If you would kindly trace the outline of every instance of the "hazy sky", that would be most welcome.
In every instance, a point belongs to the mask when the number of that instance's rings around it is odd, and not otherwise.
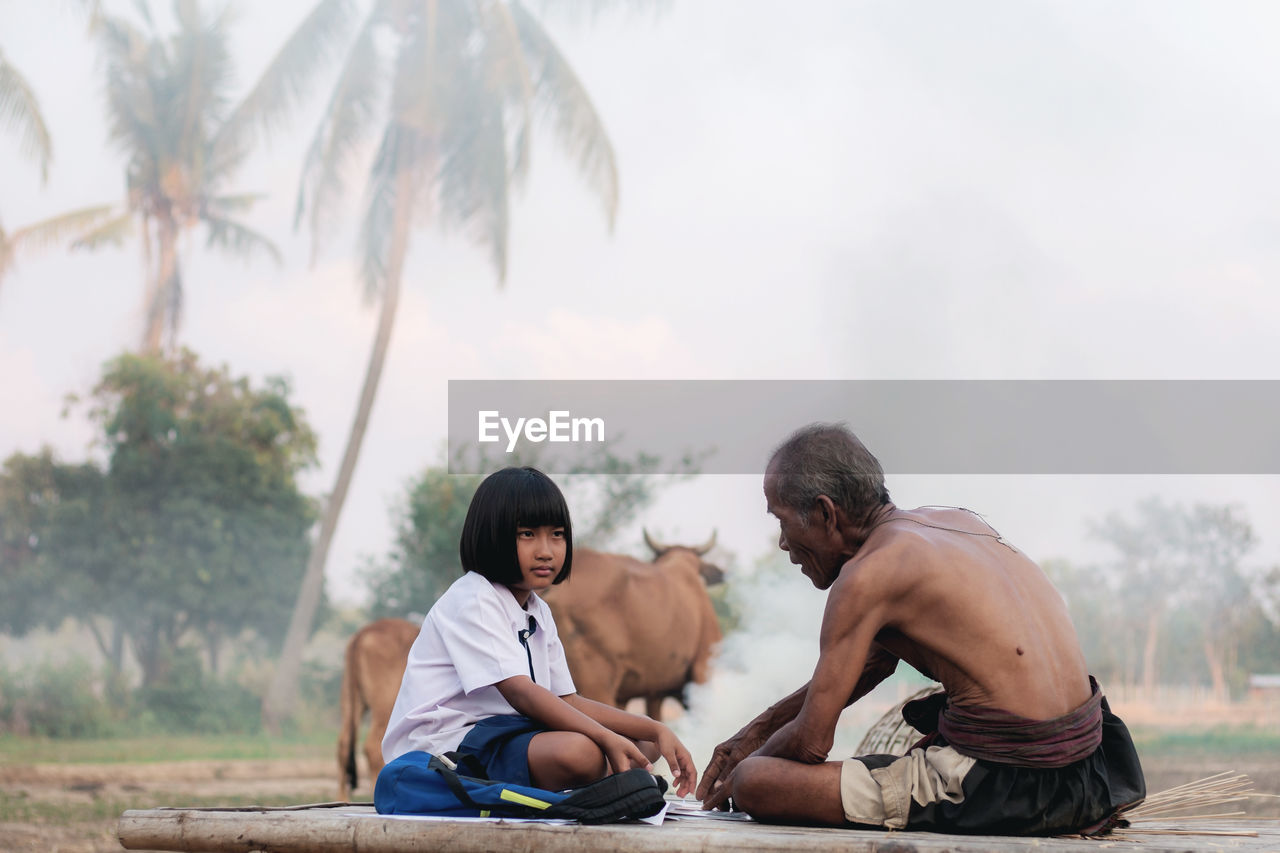
[[[391,542],[387,510],[407,479],[437,458],[445,435],[446,380],[466,378],[1126,378],[1279,378],[1280,191],[1279,6],[1266,2],[767,2],[684,0],[662,13],[603,16],[593,24],[547,21],[596,102],[616,148],[622,190],[615,232],[548,138],[536,139],[531,179],[513,212],[509,278],[500,289],[484,255],[455,235],[416,234],[392,348],[365,448],[328,566],[332,593],[351,601],[360,595],[353,568]],[[284,247],[285,263],[229,261],[186,245],[186,346],[242,375],[287,374],[320,437],[322,467],[305,480],[312,493],[330,487],[359,391],[375,321],[356,284],[352,228],[334,237],[310,269],[308,240],[291,230],[299,163],[317,117],[320,98],[251,162],[234,185],[270,194],[247,218]],[[60,419],[62,396],[90,388],[105,361],[139,338],[141,286],[137,250],[27,258],[0,289],[0,457],[52,443],[66,459],[79,457],[91,434],[84,421]],[[97,57],[72,6],[0,5],[0,49],[34,84],[54,136],[55,162],[44,188],[10,136],[0,139],[0,216],[7,229],[67,209],[123,195],[122,157],[107,143]],[[964,504],[979,510],[1034,557],[1089,557],[1084,522],[1155,492],[1173,499],[1244,502],[1263,542],[1258,558],[1276,561],[1280,484],[1275,477],[890,477],[899,504]],[[722,544],[747,564],[775,537],[755,478],[707,477],[674,490],[642,520],[668,539],[701,540],[718,527]],[[246,86],[309,7],[308,2],[240,3],[236,31],[240,78]],[[638,546],[638,526],[622,544]]]

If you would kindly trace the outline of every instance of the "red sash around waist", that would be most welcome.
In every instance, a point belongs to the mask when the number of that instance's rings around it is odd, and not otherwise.
[[[1040,768],[1064,767],[1091,755],[1100,745],[1102,738],[1102,695],[1095,679],[1090,675],[1091,697],[1077,708],[1057,718],[1046,720],[1033,720],[1001,710],[948,704],[941,712],[937,730],[958,752],[979,759],[1007,765]]]

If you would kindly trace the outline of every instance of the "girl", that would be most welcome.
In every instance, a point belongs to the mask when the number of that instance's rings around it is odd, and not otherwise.
[[[411,649],[401,686],[381,747],[387,763],[414,749],[438,755],[451,751],[474,755],[494,780],[557,790],[589,784],[610,773],[650,765],[660,755],[668,760],[680,797],[693,790],[697,776],[689,752],[664,724],[577,695],[550,610],[537,593],[569,578],[572,562],[572,534],[567,505],[558,487],[542,472],[528,468],[505,468],[487,477],[477,489],[467,513],[459,545],[464,575],[450,586],[430,610]]]

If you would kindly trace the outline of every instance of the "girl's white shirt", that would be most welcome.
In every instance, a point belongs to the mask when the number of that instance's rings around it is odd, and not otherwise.
[[[419,749],[436,755],[455,750],[473,725],[483,718],[518,713],[502,696],[495,684],[510,677],[530,674],[530,661],[517,633],[527,629],[530,615],[538,625],[529,640],[534,682],[561,696],[576,692],[549,607],[536,593],[531,592],[525,608],[521,608],[510,588],[468,571],[441,596],[424,619],[420,632],[409,652],[407,665],[382,743],[383,758],[388,763],[406,752]]]

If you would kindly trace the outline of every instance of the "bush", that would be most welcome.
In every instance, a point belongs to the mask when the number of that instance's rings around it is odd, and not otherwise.
[[[176,651],[168,677],[162,683],[139,689],[134,693],[134,703],[154,727],[165,733],[214,733],[257,734],[261,728],[259,697],[233,678],[211,676],[206,673],[198,655],[193,649],[183,648]]]
[[[33,735],[54,738],[82,738],[106,736],[118,732],[121,723],[129,713],[127,706],[105,700],[100,694],[102,679],[95,676],[93,668],[81,658],[56,666],[46,661],[38,666],[14,673],[0,668],[0,725],[6,731],[22,735]]]

